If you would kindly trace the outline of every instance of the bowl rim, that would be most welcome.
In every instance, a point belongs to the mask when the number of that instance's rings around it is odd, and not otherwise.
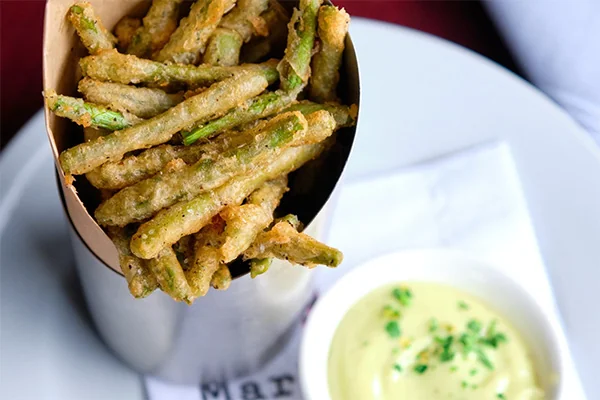
[[[330,346],[337,327],[349,309],[367,294],[379,288],[403,281],[438,283],[464,291],[486,303],[495,303],[485,298],[464,286],[449,282],[456,273],[461,270],[479,274],[487,279],[502,280],[502,285],[509,286],[518,296],[520,302],[538,317],[534,323],[545,333],[544,339],[545,345],[543,350],[549,358],[557,375],[552,388],[554,393],[546,400],[565,399],[563,382],[567,345],[558,320],[551,314],[550,310],[539,302],[524,286],[502,271],[498,266],[453,249],[433,248],[408,250],[384,254],[361,263],[336,282],[326,293],[319,298],[307,318],[301,340],[298,363],[299,379],[301,391],[307,400],[330,400],[328,380],[328,359]],[[405,268],[394,268],[394,264],[399,262],[408,263],[418,263],[430,270],[437,268],[442,264],[448,264],[448,269],[435,278],[427,277],[426,273]],[[501,313],[509,322],[513,323],[513,319],[505,313]],[[516,328],[519,332],[523,335],[522,329]]]

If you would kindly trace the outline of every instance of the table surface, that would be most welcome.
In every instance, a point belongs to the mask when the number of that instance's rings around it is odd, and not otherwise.
[[[0,148],[4,147],[19,129],[42,105],[42,34],[45,0],[20,1],[16,0],[0,0],[0,46],[2,53],[0,60],[0,127]],[[407,26],[445,38],[474,50],[514,70],[515,66],[479,2],[475,1],[434,1],[342,0],[335,3],[346,8],[351,15],[383,20]]]

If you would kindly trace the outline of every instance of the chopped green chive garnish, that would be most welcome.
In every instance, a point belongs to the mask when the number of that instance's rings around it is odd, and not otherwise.
[[[467,303],[463,301],[459,301],[458,303],[458,307],[462,310],[468,310],[470,307]]]
[[[471,387],[471,389],[477,389],[478,387],[478,385],[476,384],[472,384]]]
[[[485,367],[491,370],[495,369],[493,365],[487,356],[483,351],[482,349],[477,349],[476,352],[478,359]]]
[[[450,368],[450,372],[456,372],[458,369],[458,367],[456,366],[451,366]]]
[[[418,364],[413,367],[414,371],[419,374],[423,374],[428,368],[428,365],[424,364]]]
[[[389,335],[389,336],[393,338],[397,338],[401,335],[401,331],[397,321],[390,321],[385,325],[385,329]]]
[[[439,325],[437,319],[433,318],[432,318],[429,323],[429,332],[432,333],[437,331],[439,327]]]
[[[502,393],[498,393],[497,396],[498,399],[506,400],[506,398],[504,394]]]
[[[482,328],[482,324],[478,320],[472,319],[474,320],[470,320],[467,325],[468,330],[474,333],[478,333],[480,332]]]
[[[394,364],[393,368],[398,372],[402,372],[402,368],[400,364],[396,363],[397,364]]]
[[[392,296],[404,306],[409,306],[412,298],[412,291],[408,288],[395,288],[392,292]]]
[[[471,369],[469,372],[470,376],[473,376],[477,374],[478,370],[476,369]]]
[[[468,386],[468,382],[467,382],[463,380],[461,383],[461,387],[463,388],[467,388]]]

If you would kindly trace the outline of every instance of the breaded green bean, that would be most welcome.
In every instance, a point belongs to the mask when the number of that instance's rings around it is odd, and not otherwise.
[[[130,128],[115,132],[94,141],[83,143],[62,152],[60,156],[60,163],[66,175],[76,175],[85,173],[90,171],[106,162],[120,160],[126,152],[146,148],[167,142],[177,132],[188,127],[195,122],[218,117],[242,102],[261,93],[268,86],[269,82],[261,68],[256,68],[236,75],[224,81],[216,83],[206,90],[188,99],[159,115]]]
[[[106,232],[117,248],[121,270],[127,281],[129,289],[132,295],[137,298],[142,298],[147,296],[155,290],[158,286],[156,279],[147,266],[147,260],[143,260],[133,255],[130,250],[129,245],[131,234],[128,234],[126,228],[111,228]]]
[[[244,42],[248,42],[256,32],[256,21],[263,12],[267,10],[268,6],[268,0],[238,0],[235,8],[223,18],[220,24],[220,27],[236,31],[241,37]]]
[[[308,82],[310,74],[310,64],[315,40],[318,10],[323,0],[300,0],[299,5],[299,10],[295,9],[288,27],[288,38],[285,54],[278,67],[281,77],[281,89],[288,91],[292,91],[298,93],[305,87]]]
[[[321,45],[319,50],[314,56],[312,60],[312,73],[310,79],[309,97],[313,100],[319,102],[333,101],[337,99],[337,95],[336,91],[339,80],[339,70],[342,63],[342,58],[345,46],[345,38],[348,31],[348,26],[350,18],[344,9],[339,9],[333,6],[323,6],[319,9],[318,18],[318,33]]]
[[[192,6],[188,16],[181,20],[179,25],[166,44],[158,53],[154,59],[163,62],[167,61],[186,64],[195,64],[199,61],[201,53],[203,53],[209,38],[217,27],[224,13],[226,4],[226,0],[197,0]]]
[[[111,225],[124,226],[132,222],[146,220],[160,210],[181,201],[188,201],[201,193],[218,187],[234,176],[244,174],[255,168],[257,164],[268,163],[279,155],[286,147],[324,140],[332,132],[321,129],[309,132],[306,119],[298,112],[279,115],[268,121],[262,123],[255,129],[254,134],[247,134],[250,140],[240,147],[231,150],[216,158],[210,157],[202,158],[196,163],[174,173],[161,173],[122,190],[110,199],[102,203],[95,211],[96,220],[102,225]]]
[[[227,66],[234,66],[239,64],[239,58],[240,52],[243,42],[242,38],[236,31],[223,28],[217,28],[210,39],[203,57],[203,63],[212,65]]]
[[[182,0],[153,0],[152,4],[143,20],[143,26],[137,29],[127,49],[127,53],[142,57],[148,58],[155,52],[159,50],[168,42],[171,35],[177,28],[178,21],[179,7]]]
[[[219,268],[213,275],[210,283],[213,288],[217,290],[227,290],[232,282],[232,278],[231,273],[227,265],[222,264]]]
[[[202,194],[191,200],[178,203],[171,207],[160,212],[150,220],[142,224],[132,238],[131,249],[134,254],[142,258],[152,258],[164,248],[178,241],[182,237],[197,232],[211,221],[212,217],[218,214],[225,206],[241,204],[247,196],[267,181],[300,168],[305,163],[319,156],[329,145],[324,142],[316,144],[290,148],[286,150],[273,162],[258,169],[247,175],[243,175],[232,178],[229,182],[213,191]]]
[[[117,39],[107,30],[99,19],[95,14],[91,5],[86,2],[82,2],[74,4],[68,10],[67,17],[77,32],[82,42],[91,54],[95,54],[104,50],[114,49]]]
[[[281,112],[290,111],[299,111],[306,115],[308,115],[314,112],[321,110],[327,111],[333,115],[336,121],[336,129],[353,126],[356,124],[358,108],[356,105],[347,106],[336,103],[327,103],[323,104],[315,103],[307,100],[303,100],[286,108]]]
[[[250,275],[252,279],[253,279],[260,275],[265,273],[270,267],[272,263],[272,258],[263,258],[261,259],[253,259],[249,260],[250,268]]]
[[[170,247],[166,247],[159,252],[156,257],[148,261],[149,268],[154,275],[161,289],[177,301],[184,301],[190,305],[192,301],[191,290],[182,267],[178,260],[175,251]]]
[[[258,62],[271,54],[282,53],[286,46],[287,26],[290,18],[280,8],[271,6],[268,10],[263,13],[260,17],[265,30],[263,35],[260,34],[242,47],[240,58],[243,62],[253,63]]]
[[[259,234],[254,242],[244,253],[245,259],[277,258],[312,268],[317,265],[324,265],[331,268],[336,267],[343,261],[343,254],[338,250],[328,246],[305,234],[298,232],[288,221],[280,221],[269,230]]]
[[[143,120],[129,113],[114,111],[100,105],[88,102],[81,99],[67,96],[59,95],[54,90],[47,90],[44,94],[48,108],[58,116],[67,118],[84,127],[102,128],[113,131],[124,129],[141,123]],[[97,141],[102,139],[95,139]]]
[[[175,83],[182,83],[198,87],[207,86],[231,77],[236,73],[258,69],[262,70],[271,84],[279,78],[273,67],[274,62],[268,62],[258,65],[252,64],[230,67],[203,65],[198,66],[178,64],[165,64],[158,62],[144,59],[131,55],[125,55],[114,51],[104,51],[97,55],[85,57],[80,60],[80,66],[83,74],[93,79],[125,84],[137,84],[141,83],[165,86]]]
[[[79,82],[78,89],[88,101],[103,105],[119,111],[124,111],[129,112],[141,118],[150,118],[162,113],[184,100],[184,93],[169,94],[160,89],[146,88],[138,88],[133,86],[115,83],[97,81],[86,77]]]
[[[204,296],[208,292],[214,275],[224,264],[220,261],[218,249],[221,243],[222,235],[224,226],[223,221],[217,217],[212,219],[211,223],[206,226],[195,235],[194,257],[192,265],[186,272],[186,276],[193,293],[193,298]]]
[[[216,135],[221,132],[232,129],[259,119],[268,117],[280,111],[284,108],[292,104],[296,96],[286,92],[280,90],[273,92],[268,92],[251,99],[231,110],[221,118],[215,119],[200,125],[189,131],[182,132],[183,142],[186,146],[194,143],[201,138],[209,138]]]
[[[131,42],[133,37],[137,30],[141,25],[141,19],[128,16],[125,16],[117,23],[114,29],[114,33],[117,39],[118,43],[118,49],[122,52],[126,52]]]
[[[208,157],[218,155],[227,150],[243,143],[247,139],[235,131],[231,131],[220,136],[211,142],[196,144],[192,146],[168,145],[168,144],[157,146],[146,150],[137,155],[130,155],[116,162],[108,162],[86,174],[87,178],[95,188],[118,189],[133,185],[138,182],[151,177],[165,168],[170,161],[180,159],[189,164],[195,163],[204,156]]]
[[[240,206],[229,206],[222,210],[220,214],[226,224],[223,244],[220,249],[221,255],[221,260],[226,263],[231,262],[250,246],[258,234],[270,225],[273,220],[273,214],[283,195],[287,190],[287,177],[283,176],[266,183],[250,195],[245,204]]]

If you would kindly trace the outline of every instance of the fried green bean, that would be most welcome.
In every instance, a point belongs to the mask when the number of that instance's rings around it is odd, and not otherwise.
[[[221,132],[238,127],[256,120],[268,117],[280,111],[284,108],[292,104],[295,99],[295,95],[280,90],[273,92],[268,92],[251,99],[231,110],[221,118],[215,119],[200,125],[189,131],[182,132],[183,142],[186,146],[194,143],[201,138],[209,138],[216,135]]]
[[[159,252],[156,257],[148,261],[149,268],[154,275],[161,289],[177,301],[184,301],[190,305],[192,301],[192,292],[180,263],[177,258],[175,251],[170,247],[166,247]]]
[[[150,118],[162,113],[184,100],[184,93],[169,94],[160,89],[146,88],[138,88],[133,86],[115,83],[97,81],[86,77],[79,82],[78,89],[88,101],[107,106],[116,110],[129,112],[141,118]]]
[[[217,28],[211,37],[209,41],[202,61],[206,64],[224,66],[234,66],[239,64],[239,56],[243,41],[242,37],[234,30],[222,28]]]
[[[300,111],[305,115],[309,115],[314,112],[321,110],[325,110],[332,114],[336,122],[336,129],[353,126],[356,124],[358,108],[356,105],[347,106],[336,103],[327,103],[321,104],[312,102],[307,100],[303,100],[284,109],[282,112],[291,111]]]
[[[176,242],[182,237],[197,232],[211,221],[225,206],[241,204],[247,196],[267,181],[300,168],[305,163],[317,157],[328,147],[328,143],[323,142],[316,144],[288,148],[275,161],[260,168],[247,175],[236,176],[224,185],[212,191],[202,194],[191,200],[178,203],[171,207],[160,212],[150,220],[142,224],[132,238],[131,249],[134,254],[142,258],[152,258],[164,248]]]
[[[252,40],[242,47],[240,58],[243,62],[253,63],[258,62],[266,57],[270,54],[282,53],[286,46],[287,26],[289,18],[281,8],[272,6],[260,16],[264,29],[263,34],[253,38]]]
[[[104,26],[100,20],[95,14],[91,5],[86,2],[82,2],[74,4],[70,7],[68,12],[67,17],[77,32],[83,44],[91,54],[95,54],[104,50],[114,49],[117,40]]]
[[[258,234],[263,230],[268,227],[273,220],[273,214],[283,195],[287,190],[287,177],[283,176],[266,183],[250,195],[245,204],[240,206],[229,206],[222,210],[220,214],[226,224],[223,244],[220,249],[222,261],[226,263],[231,262],[250,246]]]
[[[147,296],[155,290],[158,286],[156,279],[147,266],[147,260],[143,260],[133,255],[130,250],[129,245],[131,234],[128,234],[126,228],[111,228],[106,232],[117,248],[121,270],[126,279],[130,291],[133,296],[137,298],[142,298]]]
[[[268,0],[238,0],[236,7],[221,20],[220,27],[232,30],[238,33],[244,42],[248,42],[256,32],[257,23],[256,21],[263,12],[267,10],[268,6]]]
[[[231,273],[227,265],[222,264],[216,272],[212,276],[210,284],[214,289],[219,290],[227,290],[232,282],[232,278]]]
[[[225,0],[197,0],[192,6],[188,16],[182,19],[178,27],[165,45],[158,53],[154,59],[163,62],[167,61],[186,64],[195,64],[199,61],[201,53],[203,53],[209,38],[217,27],[225,11],[226,4]]]
[[[161,173],[122,190],[110,199],[102,203],[95,211],[96,220],[102,225],[111,225],[124,226],[132,222],[145,220],[160,210],[181,201],[189,201],[202,192],[214,189],[223,184],[234,176],[250,172],[258,164],[267,163],[273,160],[287,147],[321,141],[331,134],[332,130],[328,131],[324,129],[312,130],[307,129],[308,122],[298,111],[279,115],[268,121],[262,123],[256,127],[253,134],[247,134],[250,140],[241,146],[230,150],[216,158],[210,157],[202,158],[196,163],[174,173]],[[331,124],[336,125],[330,114],[325,112],[331,119]]]
[[[300,0],[299,5],[299,10],[295,9],[288,27],[288,36],[285,54],[278,67],[281,77],[281,89],[288,91],[292,91],[298,93],[305,87],[308,82],[310,74],[310,64],[315,40],[318,10],[323,0]]]
[[[269,83],[262,69],[258,68],[237,74],[226,80],[215,84],[206,90],[190,98],[161,114],[130,128],[114,132],[102,138],[75,146],[62,152],[60,156],[60,163],[66,175],[76,175],[85,173],[90,171],[106,162],[120,160],[125,153],[138,149],[142,149],[167,142],[174,134],[196,122],[217,117],[223,114],[228,110],[263,91]]]
[[[249,260],[250,268],[250,275],[252,279],[253,279],[260,275],[265,273],[270,267],[272,263],[272,258],[263,258],[261,259],[253,259]]]
[[[312,73],[310,78],[309,97],[313,100],[319,102],[333,101],[337,99],[336,91],[340,76],[339,71],[345,46],[345,38],[348,31],[348,26],[350,18],[344,9],[339,9],[333,6],[323,6],[319,9],[318,18],[318,34],[321,44],[320,49],[314,56],[312,60]]]
[[[246,138],[235,131],[230,131],[207,143],[201,143],[191,146],[171,145],[165,144],[148,149],[137,155],[126,156],[121,160],[114,162],[108,162],[86,174],[87,178],[95,188],[111,189],[121,189],[153,176],[165,168],[172,160],[179,159],[188,164],[196,163],[203,156],[214,156],[241,144]]]
[[[141,25],[141,19],[128,16],[125,16],[117,23],[114,29],[114,33],[117,38],[118,46],[119,51],[126,52],[137,30]]]
[[[203,228],[195,235],[194,258],[191,266],[186,272],[187,280],[192,290],[192,294],[193,298],[204,296],[208,292],[214,275],[225,265],[220,261],[218,249],[221,243],[224,224],[220,217],[212,218],[212,222]]]
[[[153,53],[158,51],[168,42],[171,34],[177,29],[179,8],[182,0],[153,0],[152,4],[143,20],[143,25],[136,30],[127,49],[127,53],[142,57],[149,58]]]
[[[137,125],[143,121],[134,115],[124,112],[119,112],[111,110],[103,106],[85,101],[81,99],[67,96],[59,95],[54,90],[47,90],[44,94],[48,108],[58,116],[68,118],[74,122],[84,127],[101,128],[113,131],[120,130]],[[95,141],[101,140],[100,138]]]
[[[182,83],[197,87],[208,86],[214,83],[231,77],[236,73],[259,69],[263,71],[267,79],[272,83],[278,79],[278,75],[273,67],[274,62],[268,62],[258,65],[252,64],[230,67],[203,65],[198,66],[178,64],[165,64],[158,62],[144,59],[131,55],[125,55],[114,51],[104,51],[97,55],[85,57],[80,60],[80,67],[84,75],[96,80],[127,84],[152,84],[160,86],[167,86],[174,83]]]
[[[343,261],[343,254],[338,250],[328,246],[305,234],[298,232],[288,221],[280,221],[269,230],[259,234],[254,242],[244,253],[245,259],[250,259],[277,258],[312,268],[317,265],[323,265],[333,268],[338,266]]]

